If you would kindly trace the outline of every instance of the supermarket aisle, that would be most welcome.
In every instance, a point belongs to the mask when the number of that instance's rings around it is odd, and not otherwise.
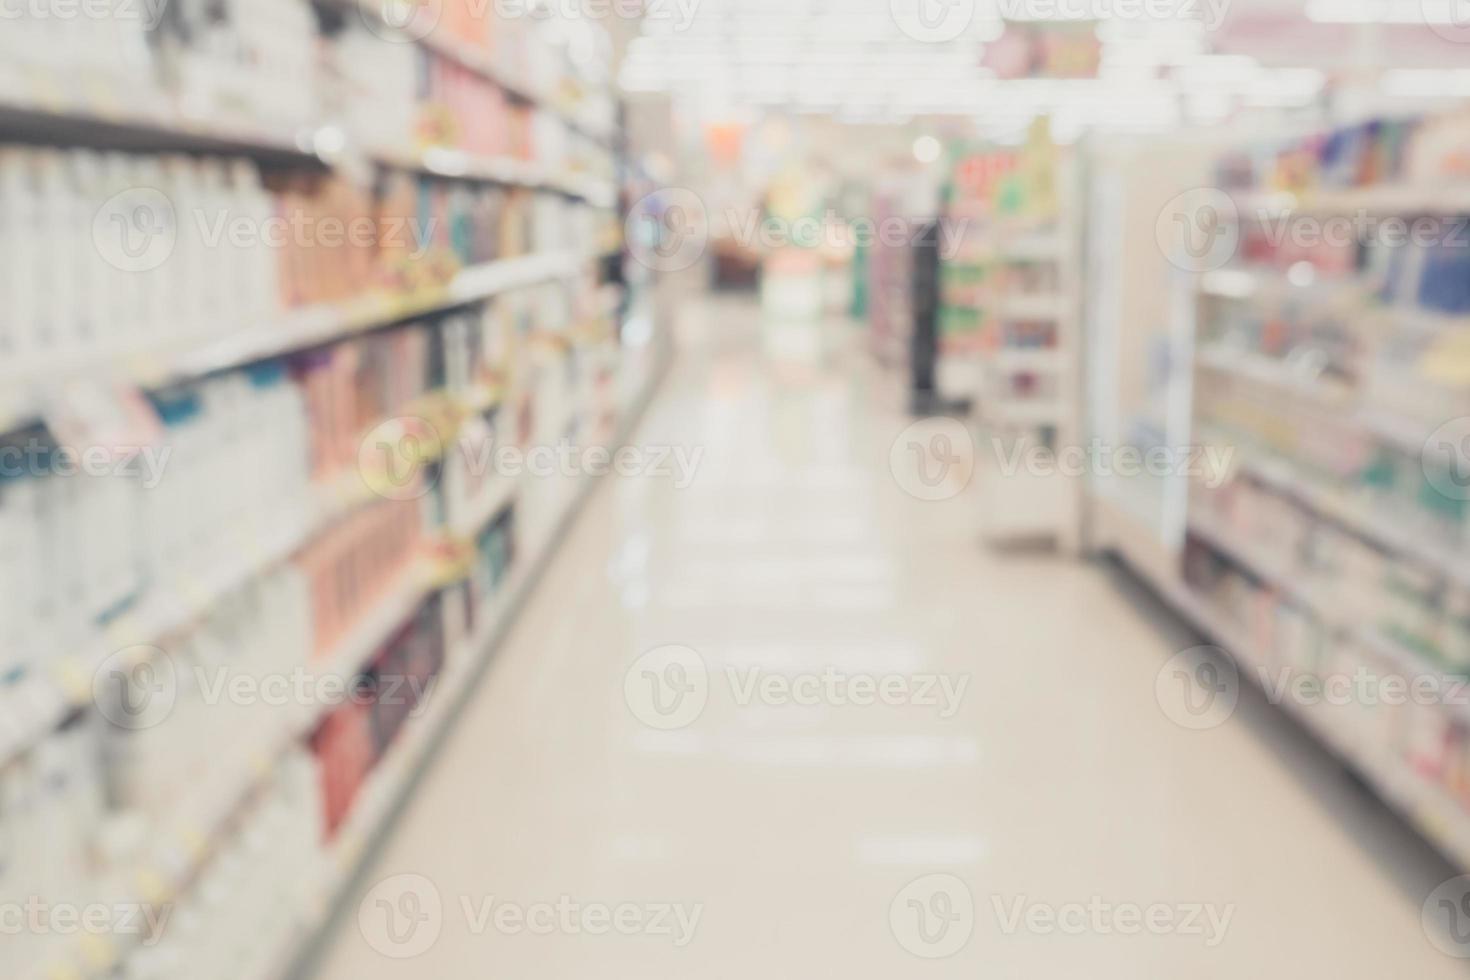
[[[319,975],[327,980],[415,977],[900,977],[922,970],[944,977],[1240,977],[1269,965],[1269,976],[1458,977],[1461,968],[1427,943],[1419,923],[1422,898],[1450,871],[1343,779],[1324,777],[1316,751],[1273,713],[1248,703],[1227,726],[1201,733],[1175,727],[1155,702],[1155,679],[1166,658],[1194,641],[1159,625],[1106,571],[1040,557],[998,556],[977,547],[968,500],[924,504],[905,494],[889,471],[889,447],[904,424],[899,399],[856,349],[817,368],[773,363],[763,355],[754,313],[742,307],[714,306],[639,433],[639,446],[704,449],[696,481],[682,490],[669,478],[611,478],[583,514],[440,760],[340,924]],[[701,714],[697,665],[638,658],[669,643],[694,648],[710,672]],[[861,676],[896,703],[858,706]],[[656,677],[696,692],[679,702]]]

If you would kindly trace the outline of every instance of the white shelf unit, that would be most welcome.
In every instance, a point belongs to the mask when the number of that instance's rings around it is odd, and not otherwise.
[[[1347,492],[1290,454],[1220,425],[1205,415],[1200,386],[1228,378],[1255,391],[1262,412],[1284,426],[1299,408],[1315,411],[1414,458],[1421,454],[1433,424],[1405,417],[1401,411],[1365,403],[1352,387],[1326,380],[1314,361],[1273,360],[1234,345],[1216,347],[1199,339],[1216,303],[1289,303],[1367,331],[1457,330],[1470,320],[1377,304],[1369,284],[1238,264],[1198,274],[1185,271],[1192,262],[1157,250],[1156,223],[1179,195],[1214,183],[1214,165],[1231,144],[1161,140],[1153,147],[1092,146],[1094,252],[1089,261],[1089,414],[1105,438],[1126,440],[1127,417],[1158,417],[1171,445],[1235,450],[1227,478],[1257,483],[1301,508],[1305,520],[1324,523],[1447,582],[1470,588],[1470,568],[1463,547],[1428,525],[1403,520],[1368,491]],[[1405,675],[1453,683],[1459,676],[1375,622],[1337,580],[1303,566],[1282,533],[1254,534],[1201,505],[1195,479],[1167,480],[1157,501],[1131,488],[1094,481],[1089,503],[1089,536],[1094,547],[1114,553],[1177,613],[1230,656],[1244,681],[1278,683],[1282,669],[1300,678],[1301,666],[1286,661],[1259,613],[1247,625],[1186,583],[1183,561],[1186,538],[1204,546],[1322,624],[1332,654],[1359,649]],[[1396,747],[1378,741],[1362,715],[1287,698],[1278,704],[1458,867],[1470,869],[1470,814],[1465,801],[1413,769]],[[1242,194],[1235,200],[1244,221],[1280,219],[1288,211],[1307,214],[1470,214],[1470,184],[1396,182],[1389,185],[1308,195]],[[1155,361],[1169,364],[1173,380],[1156,388],[1157,407],[1148,405],[1140,366]],[[1447,716],[1470,724],[1465,705],[1443,705]],[[1160,256],[1152,266],[1138,257],[1145,254]]]
[[[1082,445],[1080,275],[1081,226],[1078,216],[1080,193],[1076,160],[1063,153],[1057,165],[1056,212],[1051,217],[993,219],[986,222],[978,248],[998,270],[1024,265],[1050,267],[1050,287],[1045,291],[1009,291],[993,285],[984,290],[988,316],[1001,326],[1002,339],[1008,323],[1045,323],[1053,333],[1054,346],[1032,347],[1004,343],[981,352],[976,408],[982,429],[981,464],[977,474],[984,538],[995,545],[1049,539],[1064,553],[1074,553],[1081,547],[1083,480],[1057,466],[1023,466],[1008,473],[1005,460],[1045,459],[1047,454]],[[1038,396],[1020,396],[1013,391],[1024,378],[1042,390]]]
[[[1347,381],[1327,380],[1320,371],[1326,355],[1314,347],[1270,358],[1235,341],[1202,340],[1196,360],[1193,430],[1204,445],[1235,450],[1235,461],[1223,497],[1196,486],[1189,505],[1188,532],[1194,546],[1246,575],[1253,616],[1288,606],[1318,629],[1321,645],[1308,668],[1292,662],[1302,650],[1273,629],[1264,640],[1184,582],[1170,582],[1162,591],[1171,603],[1251,671],[1285,669],[1314,681],[1346,664],[1452,691],[1466,672],[1384,625],[1390,573],[1427,586],[1443,602],[1470,585],[1470,563],[1464,559],[1463,530],[1389,505],[1390,490],[1361,482],[1367,469],[1396,454],[1408,465],[1398,475],[1444,463],[1425,448],[1436,422],[1407,418],[1397,409],[1376,404],[1370,386],[1372,360],[1385,342],[1408,334],[1457,330],[1464,321],[1434,313],[1378,306],[1371,285],[1354,279],[1317,279],[1250,267],[1229,267],[1199,276],[1197,306],[1201,334],[1211,334],[1231,309],[1259,309],[1290,322],[1313,317],[1336,321],[1351,339]],[[1288,698],[1280,704],[1459,867],[1470,868],[1470,797],[1450,789],[1458,780],[1451,761],[1421,764],[1411,760],[1413,726],[1429,725],[1449,740],[1470,729],[1470,708],[1451,702],[1424,704],[1392,714],[1383,705],[1347,714]],[[1398,183],[1308,195],[1242,195],[1237,202],[1244,220],[1300,214],[1453,215],[1470,212],[1470,186],[1460,183]],[[1334,477],[1311,459],[1313,447],[1335,438],[1359,469]],[[1214,415],[1223,402],[1233,414],[1248,402],[1266,427],[1228,425]],[[1292,516],[1293,527],[1262,531],[1257,525],[1263,500]],[[1470,390],[1460,390],[1464,414],[1470,414]],[[1365,569],[1357,553],[1375,556]],[[1426,404],[1434,381],[1423,381]]]
[[[267,322],[243,323],[202,338],[148,349],[54,358],[0,378],[0,435],[46,425],[61,389],[116,388],[150,393],[306,351],[328,348],[412,320],[460,311],[533,290],[588,283],[603,244],[589,241],[576,251],[539,251],[465,268],[435,285],[372,292],[347,301],[291,310]],[[616,206],[614,183],[585,174],[565,174],[516,161],[477,158],[451,149],[373,151],[357,146],[324,151],[320,126],[285,132],[184,114],[167,101],[132,104],[101,88],[65,86],[40,76],[0,108],[0,139],[143,154],[198,153],[244,157],[275,168],[360,175],[362,164],[456,180],[499,183],[576,198],[603,210]],[[294,509],[297,518],[267,529],[240,527],[205,570],[150,589],[43,667],[0,684],[0,772],[19,764],[73,716],[93,710],[93,676],[104,661],[125,646],[167,643],[196,624],[239,590],[285,564],[343,519],[379,498],[353,466],[338,479],[319,481]],[[595,481],[574,476],[546,507],[545,528],[524,542],[488,607],[477,611],[475,631],[455,641],[435,682],[440,693],[423,715],[410,719],[381,759],[318,865],[300,869],[309,886],[290,934],[252,937],[263,953],[249,980],[279,980],[309,951],[335,903],[428,764],[431,748],[459,713],[515,614],[545,567]],[[136,865],[106,867],[108,887],[121,882],[120,900],[151,906],[192,902],[198,881],[234,837],[240,816],[327,715],[323,705],[292,705],[276,724],[253,732],[239,765],[223,765],[151,825]],[[351,680],[436,594],[456,588],[467,574],[455,557],[495,520],[545,488],[498,476],[473,499],[456,502],[420,544],[418,555],[334,644],[307,667],[312,679]],[[668,364],[662,320],[649,324],[636,355],[631,402],[617,405],[615,432],[580,423],[610,407],[591,401],[592,388],[574,386],[561,408],[567,427],[615,448],[628,439]],[[418,43],[503,86],[512,97],[560,117],[570,127],[613,150],[612,125],[572,109],[563,86],[552,96],[508,77],[481,51],[435,32]],[[137,938],[118,933],[66,943],[38,962],[13,963],[17,980],[101,980],[124,972]],[[574,351],[620,375],[618,304],[606,294],[586,304],[587,330],[575,324],[537,324],[556,333],[562,359]],[[393,412],[434,417],[447,445],[462,419],[494,409],[503,398],[539,395],[521,390],[468,395],[444,389]],[[374,15],[383,5],[366,0],[317,0],[322,4]]]

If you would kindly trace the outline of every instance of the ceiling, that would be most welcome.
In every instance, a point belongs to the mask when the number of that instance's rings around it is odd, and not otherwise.
[[[626,90],[668,92],[689,110],[711,117],[770,108],[832,116],[848,122],[895,122],[930,116],[965,116],[993,135],[1017,134],[1036,114],[1049,114],[1063,139],[1089,128],[1144,130],[1215,122],[1253,111],[1318,112],[1330,81],[1377,92],[1385,88],[1381,67],[1399,67],[1387,88],[1409,98],[1470,89],[1470,72],[1429,74],[1425,69],[1470,65],[1470,0],[648,0],[640,35],[629,44],[620,79]],[[1003,78],[1008,53],[1036,30],[1052,34],[1061,29],[1095,35],[1100,53],[1093,78]]]

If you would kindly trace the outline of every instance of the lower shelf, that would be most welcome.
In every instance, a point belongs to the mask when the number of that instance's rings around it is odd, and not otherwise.
[[[476,683],[557,551],[559,544],[597,484],[593,479],[580,478],[541,545],[533,550],[519,572],[514,572],[485,618],[485,626],[467,641],[439,681],[439,690],[453,692],[404,730],[360,796],[332,846],[325,853],[296,930],[282,940],[280,950],[270,957],[268,968],[249,980],[273,980],[300,975],[319,953],[326,931],[343,909],[353,884],[391,829],[424,771],[430,749],[446,734],[476,690]],[[666,362],[654,373],[614,438],[614,445],[624,444],[656,393]]]
[[[1388,805],[1398,813],[1458,868],[1470,870],[1470,814],[1445,792],[1417,777],[1405,762],[1359,746],[1325,716],[1321,709],[1287,700],[1276,704],[1358,775]],[[1241,630],[1190,591],[1182,582],[1163,580],[1152,574],[1145,578],[1167,604],[1229,655],[1241,673],[1263,689],[1261,669],[1269,669],[1269,660]]]

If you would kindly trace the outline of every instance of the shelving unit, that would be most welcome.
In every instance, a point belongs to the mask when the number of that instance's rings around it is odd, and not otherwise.
[[[962,253],[950,262],[947,313],[953,333],[974,333],[980,368],[975,399],[983,461],[977,471],[982,511],[982,534],[994,544],[1053,541],[1062,552],[1076,552],[1081,542],[1083,481],[1052,464],[1066,448],[1082,447],[1081,405],[1077,402],[1081,373],[1079,175],[1075,164],[1038,131],[1024,149],[971,155],[963,159],[949,220],[970,222]],[[1007,472],[1005,459],[1019,461],[1019,468]]]
[[[1195,359],[1192,430],[1204,445],[1234,452],[1232,471],[1222,487],[1197,484],[1190,491],[1183,582],[1164,590],[1171,603],[1237,658],[1247,676],[1260,682],[1281,672],[1315,684],[1340,675],[1427,684],[1432,696],[1403,703],[1377,698],[1345,708],[1286,699],[1281,704],[1460,867],[1470,869],[1470,706],[1448,699],[1470,679],[1470,659],[1460,610],[1470,586],[1466,495],[1454,492],[1454,449],[1430,443],[1434,429],[1470,413],[1470,388],[1454,383],[1453,346],[1469,311],[1423,310],[1414,298],[1426,294],[1427,246],[1358,242],[1351,274],[1341,251],[1281,248],[1280,260],[1244,227],[1256,221],[1359,215],[1450,218],[1470,212],[1466,182],[1412,171],[1377,148],[1378,184],[1294,193],[1242,193],[1237,199],[1247,262],[1201,275],[1197,284],[1198,353]],[[1366,131],[1338,135],[1343,146],[1371,139]],[[1414,417],[1403,410],[1410,403],[1432,407]]]
[[[359,611],[292,668],[312,687],[346,688],[375,678],[392,656],[427,673],[435,695],[392,727],[374,718],[375,755],[337,818],[332,787],[316,786],[313,803],[329,813],[292,812],[318,824],[299,902],[291,898],[286,933],[249,936],[252,953],[238,964],[254,980],[280,980],[308,955],[336,902],[406,800],[593,484],[585,476],[545,482],[495,473],[446,474],[469,458],[468,432],[520,446],[543,436],[614,449],[626,441],[668,362],[662,311],[600,279],[601,260],[620,250],[605,231],[618,224],[617,137],[611,113],[586,108],[587,78],[558,79],[553,92],[513,76],[489,51],[437,28],[413,42],[500,88],[508,99],[600,145],[608,166],[569,170],[528,158],[484,157],[437,136],[401,149],[357,144],[335,119],[285,126],[180,108],[185,102],[25,69],[15,102],[0,106],[0,141],[134,155],[188,154],[236,158],[307,185],[320,177],[375,186],[384,176],[423,175],[454,187],[492,185],[596,209],[598,220],[573,224],[570,212],[557,211],[557,239],[594,227],[594,238],[554,249],[500,227],[496,241],[521,243],[479,263],[430,252],[413,275],[352,291],[344,300],[283,306],[280,312],[126,350],[44,352],[0,380],[0,437],[59,438],[78,395],[103,390],[152,409],[225,378],[285,377],[307,425],[323,410],[321,380],[291,372],[324,361],[362,369],[388,358],[392,395],[329,448],[325,432],[309,431],[314,456],[333,457],[281,511],[227,528],[203,564],[138,579],[141,587],[95,622],[80,616],[76,637],[47,639],[62,650],[0,672],[0,779],[28,775],[40,751],[82,722],[102,738],[118,737],[99,715],[95,679],[121,650],[136,650],[128,669],[157,664],[156,647],[181,664],[192,664],[197,636],[218,616],[292,575],[309,585],[305,569],[354,522],[387,506],[415,514],[411,555]],[[94,837],[115,836],[147,816],[147,835],[116,852],[89,842],[88,888],[128,905],[188,907],[196,924],[219,919],[220,886],[255,819],[304,768],[330,783],[326,739],[350,702],[291,704],[213,761],[206,779],[146,808],[108,797]],[[12,964],[18,980],[104,980],[152,953],[121,933],[20,951]],[[406,491],[352,453],[369,434],[390,423],[433,448],[416,452],[414,483]],[[382,6],[367,0],[310,0],[327,17],[379,18]],[[427,390],[404,389],[420,356]],[[157,729],[182,735],[169,717]]]

